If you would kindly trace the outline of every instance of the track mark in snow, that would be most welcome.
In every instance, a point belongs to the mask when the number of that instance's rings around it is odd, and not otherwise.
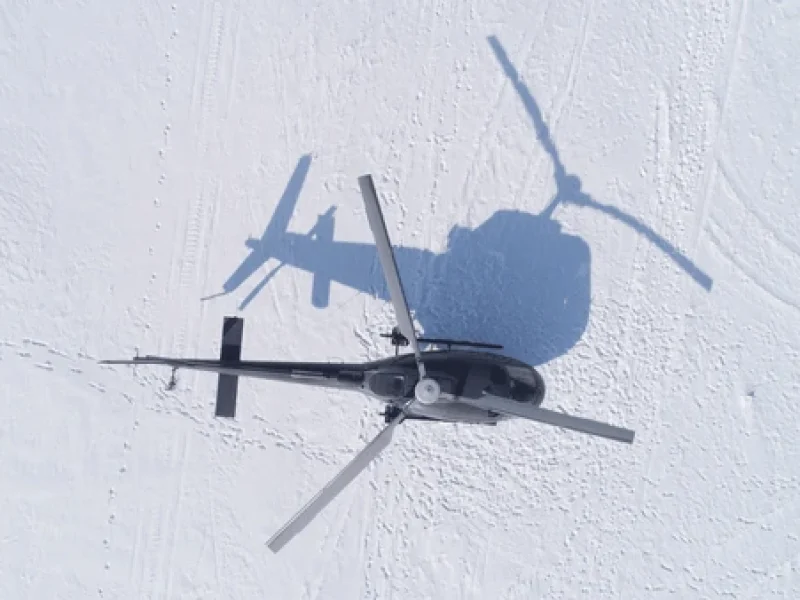
[[[798,281],[797,273],[800,268],[800,245],[787,237],[754,207],[737,176],[722,160],[717,162],[717,193],[724,194],[727,201],[725,211],[727,226],[723,227],[713,216],[709,217],[705,231],[711,243],[732,266],[772,299],[792,309],[800,310],[800,302],[792,292],[792,283]],[[735,223],[741,224],[739,229],[735,229]]]
[[[736,518],[735,533],[724,540],[715,540],[701,559],[701,565],[708,570],[709,565],[726,565],[730,568],[740,570],[751,569],[751,575],[765,583],[775,571],[782,570],[786,564],[797,560],[800,552],[800,539],[792,533],[790,524],[798,522],[800,515],[800,507],[790,502],[786,502],[778,508],[765,514],[752,517],[742,516]],[[752,568],[752,559],[760,559],[763,564],[771,564],[766,568]],[[795,482],[794,493],[800,491]],[[736,551],[742,548],[746,549],[744,553]],[[753,597],[748,594],[740,597]],[[788,492],[786,497],[793,497]],[[778,537],[775,532],[781,532]]]
[[[722,178],[723,183],[727,185],[732,196],[742,205],[749,215],[751,215],[781,244],[794,254],[800,256],[800,244],[783,234],[755,207],[755,203],[750,201],[750,195],[745,192],[743,184],[740,182],[738,176],[734,174],[733,170],[728,167],[724,161],[720,159],[717,164],[717,168]]]
[[[709,110],[716,113],[716,130],[713,137],[712,150],[714,159],[706,176],[706,184],[704,188],[692,238],[692,248],[696,247],[706,222],[708,215],[711,195],[719,168],[719,161],[718,150],[720,137],[726,117],[726,111],[732,85],[733,77],[746,27],[747,0],[740,0],[738,14],[736,19],[733,46],[725,68],[725,75],[721,93],[718,99],[716,108],[710,105]]]
[[[104,386],[95,382],[90,382],[89,385],[95,389],[103,393],[105,393],[106,390]]]
[[[49,353],[62,358],[69,358],[69,357],[68,353],[59,350],[54,348],[48,348]]]
[[[580,69],[593,15],[593,8],[594,0],[588,0],[584,3],[581,13],[581,23],[577,40],[573,46],[564,87],[553,101],[551,115],[546,119],[548,136],[554,149],[554,138],[565,111],[571,106],[576,77]],[[517,197],[527,198],[531,188],[536,182],[535,176],[538,172],[542,157],[537,162],[535,168],[527,168]],[[552,154],[545,148],[545,152],[552,161],[557,185],[564,173],[564,168],[557,153]],[[520,80],[519,84],[527,89],[527,85]],[[543,111],[541,119],[545,120]]]
[[[148,505],[150,509],[141,511],[137,525],[137,539],[134,552],[135,560],[132,568],[137,580],[135,587],[139,596],[149,598],[159,597],[170,598],[171,577],[170,568],[173,559],[175,539],[179,523],[183,485],[183,475],[188,454],[188,433],[184,430],[174,438],[165,458],[171,470],[176,471],[176,479],[168,491],[172,497],[171,501],[163,502],[155,501]]]
[[[133,404],[133,397],[115,386],[117,373],[112,369],[104,369],[91,358],[82,353],[72,355],[43,341],[24,338],[21,342],[3,341],[2,347],[25,348],[14,355],[24,364],[28,364],[31,368],[42,369],[55,376],[62,375],[74,383],[77,374],[89,388],[106,395],[102,402],[109,402],[115,396],[125,401],[125,406]],[[113,542],[116,523],[116,495],[117,485],[127,471],[127,466],[124,461],[119,467],[108,487],[106,530],[101,542],[102,550],[100,556],[104,556],[102,571],[107,574],[112,567],[109,557]],[[104,596],[104,587],[97,587],[98,596]],[[127,453],[130,449],[129,443],[125,442],[123,450]],[[138,423],[134,422],[134,429]]]
[[[123,460],[119,467],[114,480],[116,483],[109,484],[108,493],[108,506],[107,533],[102,542],[104,551],[107,557],[109,555],[114,541],[114,533],[116,529],[116,507],[117,487],[128,472],[127,461]],[[130,452],[131,444],[127,441],[123,443],[123,451],[125,457]],[[110,560],[106,558],[103,569],[108,572],[112,567]],[[134,421],[133,426],[134,430],[138,424],[138,421]],[[133,550],[135,555],[136,549]]]
[[[472,209],[476,201],[472,193],[475,188],[475,181],[483,172],[487,164],[486,160],[478,160],[490,134],[496,137],[494,126],[498,117],[501,113],[500,108],[508,93],[508,77],[501,72],[496,90],[495,99],[490,109],[487,113],[473,145],[474,149],[461,190],[457,197],[469,202],[467,211],[468,223],[471,227],[476,224],[472,221]],[[527,47],[520,64],[525,64],[536,48],[536,43],[539,39],[537,35],[546,21],[551,8],[552,0],[547,4],[542,12],[542,18],[536,25],[528,29],[521,45]],[[495,36],[489,36],[486,40],[493,49],[499,42]],[[529,41],[530,36],[534,38],[533,42]]]
[[[178,36],[178,31],[176,25],[177,7],[174,3],[171,7],[171,32],[164,56],[165,86],[165,90],[164,94],[160,100],[160,107],[165,116],[164,126],[162,130],[163,141],[163,145],[158,152],[159,160],[162,165],[162,170],[158,180],[159,185],[163,184],[167,179],[166,161],[165,161],[169,146],[171,126],[170,111],[171,106],[170,101],[173,77],[172,72],[172,64],[171,59],[172,43]],[[157,196],[154,200],[154,205],[156,208],[160,207],[161,201]],[[156,229],[159,231],[160,227],[157,222]]]
[[[339,549],[346,530],[346,524],[352,521],[352,508],[364,496],[348,490],[351,497],[350,501],[346,508],[340,509],[339,514],[325,537],[321,542],[321,558],[313,578],[306,584],[304,597],[310,600],[318,600],[324,597],[325,582],[326,576],[330,571],[332,566],[337,565],[336,560],[341,554]],[[362,529],[364,523],[369,521],[365,515],[356,515],[356,521]],[[362,477],[358,477],[351,485],[357,486]],[[333,468],[337,471],[343,468],[343,464]],[[341,497],[335,501],[341,503]],[[332,477],[331,473],[325,477]],[[351,555],[350,559],[355,559]]]
[[[171,147],[172,115],[173,68],[172,55],[174,40],[178,39],[179,32],[177,26],[177,5],[173,3],[170,8],[170,14],[167,26],[170,33],[168,39],[164,45],[165,49],[161,66],[164,77],[164,91],[159,100],[159,104],[163,117],[162,125],[159,135],[160,139],[157,154],[157,160],[159,167],[159,174],[154,187],[151,210],[153,229],[158,236],[162,230],[161,213],[163,198],[169,195],[164,186],[169,183],[170,164],[169,153]],[[150,277],[147,290],[140,299],[143,306],[150,306],[150,293],[156,282],[156,274],[152,273]],[[155,244],[151,244],[146,250],[151,257],[155,254]],[[151,323],[151,318],[146,320]]]
[[[670,119],[669,103],[666,91],[663,86],[660,86],[658,91],[656,109],[656,134],[655,138],[656,150],[655,156],[656,164],[656,187],[658,198],[660,199],[665,197],[667,192],[667,176],[671,154]]]
[[[228,79],[226,87],[226,94],[227,100],[225,106],[225,118],[229,116],[232,105],[235,98],[234,94],[239,60],[240,34],[240,12],[237,5],[233,13],[232,34],[232,39],[231,44],[232,48],[231,55],[229,60]]]
[[[220,2],[214,1],[209,9],[208,3],[204,3],[204,12],[207,13],[210,9],[208,38],[205,53],[205,62],[203,66],[203,53],[198,54],[195,70],[196,79],[201,70],[203,71],[199,81],[200,126],[201,140],[206,150],[207,138],[207,122],[214,110],[215,106],[216,89],[219,75],[218,68],[224,29],[224,20],[223,7]],[[196,103],[197,87],[195,87],[195,97],[193,97],[193,107]]]
[[[554,108],[553,115],[551,119],[555,127],[558,122],[566,105],[571,101],[577,73],[580,69],[582,59],[588,35],[590,29],[589,25],[593,17],[593,12],[594,0],[587,0],[582,11],[580,28],[577,41],[574,46],[569,65],[565,86],[560,99],[554,103]]]
[[[190,440],[185,430],[176,441],[172,454],[172,458],[177,460],[177,464],[173,461],[173,466],[178,468],[178,474],[175,488],[174,497],[168,509],[169,535],[165,542],[160,563],[160,579],[166,579],[164,587],[164,598],[172,598],[173,572],[171,568],[174,560],[176,540],[181,521],[182,500],[184,490],[186,467],[188,460]]]
[[[762,272],[757,271],[740,260],[733,251],[727,248],[734,243],[715,220],[711,218],[706,229],[710,240],[724,258],[756,286],[772,299],[785,306],[800,311],[800,303],[792,295],[777,288],[772,284],[769,278],[765,278]],[[723,240],[724,236],[728,240]]]
[[[20,342],[4,341],[0,346],[29,349],[15,352],[13,356],[33,368],[40,368],[55,376],[66,375],[71,381],[76,382],[75,375],[80,375],[80,383],[107,396],[102,400],[106,404],[116,399],[124,400],[125,406],[138,404],[137,397],[125,390],[135,385],[145,390],[141,396],[147,400],[155,399],[155,402],[144,401],[141,406],[149,412],[191,420],[196,425],[195,432],[208,437],[215,433],[223,443],[237,447],[254,447],[265,449],[264,440],[258,437],[245,437],[240,430],[214,420],[210,411],[205,418],[200,418],[191,410],[181,404],[177,395],[165,389],[166,380],[158,375],[153,375],[144,367],[123,367],[112,365],[99,365],[94,357],[88,357],[80,353],[73,355],[45,344],[34,345],[24,341]],[[266,436],[281,439],[280,434],[266,428],[261,432]],[[311,445],[306,449],[309,456],[314,456],[315,447]],[[134,421],[132,431],[138,425]],[[294,447],[289,440],[288,445]]]
[[[665,231],[671,231],[673,239],[667,241],[676,247],[681,245],[679,238],[684,237],[688,248],[694,248],[707,210],[705,206],[710,177],[706,167],[716,143],[712,138],[718,135],[709,117],[712,83],[717,72],[716,63],[724,48],[728,27],[724,9],[720,6],[687,4],[685,17],[689,20],[689,26],[675,71],[667,85],[669,96],[667,105],[670,148],[670,168],[664,181],[665,189],[659,204]],[[692,198],[700,199],[694,206],[689,202]]]
[[[200,275],[206,256],[206,241],[210,231],[208,217],[213,214],[214,206],[218,200],[218,188],[209,190],[204,185],[199,195],[195,199],[192,206],[180,251],[176,253],[176,259],[180,260],[180,267],[178,284],[179,288],[178,299],[185,304],[185,308],[180,312],[184,315],[177,333],[176,343],[172,350],[180,354],[185,354],[187,350],[187,338],[191,339],[192,329],[197,320],[197,300],[190,299],[192,289]]]
[[[184,315],[176,327],[176,332],[170,351],[183,354],[196,348],[195,332],[203,314],[203,303],[192,294],[207,272],[206,265],[210,255],[211,237],[218,213],[218,204],[222,189],[222,181],[217,172],[221,148],[212,143],[222,130],[220,123],[231,104],[231,91],[235,84],[235,68],[238,44],[238,21],[234,21],[233,37],[229,39],[226,24],[231,20],[231,9],[228,3],[215,2],[204,4],[203,26],[208,35],[197,56],[191,108],[196,112],[197,128],[198,190],[185,218],[183,232],[177,236],[176,245],[173,250],[171,282],[177,282],[176,305],[175,312]]]
[[[720,9],[686,5],[687,9],[701,14],[693,15],[677,69],[675,82],[668,82],[658,89],[656,104],[656,205],[648,211],[649,218],[664,222],[664,231],[672,231],[676,239],[673,245],[678,246],[677,236],[684,228],[684,213],[688,222],[687,248],[694,248],[706,217],[712,181],[702,179],[709,176],[704,167],[714,152],[719,130],[711,131],[713,120],[709,120],[707,92],[716,73],[715,62],[724,47],[725,21],[718,13]],[[674,406],[664,400],[663,394],[655,394],[656,401],[641,405],[643,429],[652,433],[652,449],[644,457],[641,469],[644,475],[633,490],[636,513],[631,526],[635,531],[651,501],[651,496],[659,493],[655,473],[665,461],[671,461],[664,440],[667,433],[661,425]],[[639,347],[644,342],[650,352],[667,353],[684,339],[688,323],[671,321],[668,314],[662,317],[637,313],[635,319],[644,318],[648,323],[663,322],[669,329],[669,335],[645,339],[633,328],[626,325],[621,341],[621,348]],[[634,261],[643,265],[656,250],[651,243],[640,251],[638,243]],[[636,295],[640,297],[644,286],[640,284],[644,271],[637,268],[634,279]],[[641,360],[645,368],[654,363],[642,351],[642,358],[631,356],[633,367]],[[698,205],[690,206],[686,200],[696,195],[699,199]],[[649,302],[634,299],[629,306],[644,306]],[[625,575],[620,573],[617,580],[620,586],[625,586]],[[674,299],[685,305],[687,298]]]

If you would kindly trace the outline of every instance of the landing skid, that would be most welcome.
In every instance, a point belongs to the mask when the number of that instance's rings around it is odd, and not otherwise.
[[[398,416],[402,412],[400,408],[390,404],[383,412],[378,414],[384,417],[385,423],[389,423]],[[407,415],[403,420],[418,420],[440,422],[445,422],[442,420],[429,417],[414,415]]]
[[[489,343],[468,341],[469,340],[457,340],[442,338],[434,338],[418,337],[416,341],[424,343],[444,345],[449,351],[453,346],[457,346],[494,349],[502,349],[503,345]],[[395,326],[390,333],[382,333],[380,337],[389,338],[393,346],[395,346],[395,353],[397,356],[400,347],[408,346],[410,342],[407,337],[403,334],[398,326]]]
[[[394,405],[389,405],[380,415],[384,417],[384,420],[387,424],[397,417],[402,412],[400,408]],[[404,420],[416,420],[440,423],[451,423],[452,421],[412,414],[405,416]],[[496,426],[497,422],[489,422],[485,425]]]

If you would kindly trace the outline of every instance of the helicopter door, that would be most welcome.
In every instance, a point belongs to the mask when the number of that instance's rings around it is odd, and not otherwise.
[[[487,365],[480,363],[474,363],[470,368],[465,383],[462,395],[469,398],[477,398],[481,396],[491,382],[491,376],[490,369]]]
[[[369,383],[369,387],[372,392],[377,395],[390,398],[397,398],[404,397],[408,391],[408,386],[405,374],[401,372],[379,372],[370,378]]]

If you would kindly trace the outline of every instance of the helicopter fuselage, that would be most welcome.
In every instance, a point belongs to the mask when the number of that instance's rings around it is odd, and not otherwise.
[[[414,399],[414,388],[420,377],[413,353],[400,355],[361,363],[230,360],[180,358],[152,356],[138,357],[128,362],[169,366],[176,370],[185,369],[210,372],[237,377],[247,377],[326,388],[360,391],[386,404],[387,408],[385,415],[388,420],[402,406]],[[441,390],[440,399],[432,404],[413,403],[408,410],[408,418],[453,422],[494,424],[509,417],[494,412],[475,408],[459,401],[461,397],[478,397],[485,391],[495,395],[538,406],[542,403],[545,391],[544,380],[534,368],[518,360],[499,354],[471,350],[430,350],[422,353],[427,376],[437,381]]]

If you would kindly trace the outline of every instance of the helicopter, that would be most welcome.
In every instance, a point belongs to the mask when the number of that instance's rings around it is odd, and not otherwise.
[[[239,377],[251,377],[334,389],[359,391],[386,404],[382,414],[386,427],[268,540],[267,546],[276,553],[299,533],[390,444],[396,428],[407,420],[494,425],[509,419],[525,419],[629,444],[634,441],[634,431],[602,422],[542,408],[546,389],[544,379],[536,368],[517,359],[490,350],[502,350],[502,344],[417,336],[372,176],[368,174],[359,177],[358,181],[397,323],[390,333],[383,334],[395,348],[394,356],[359,363],[266,361],[241,360],[244,319],[237,317],[224,317],[219,359],[173,358],[149,355],[123,360],[101,360],[102,364],[171,366],[174,375],[178,369],[212,372],[218,375],[215,417],[235,418]],[[430,344],[435,348],[422,351],[420,344]],[[400,353],[400,347],[410,347],[411,352]]]

